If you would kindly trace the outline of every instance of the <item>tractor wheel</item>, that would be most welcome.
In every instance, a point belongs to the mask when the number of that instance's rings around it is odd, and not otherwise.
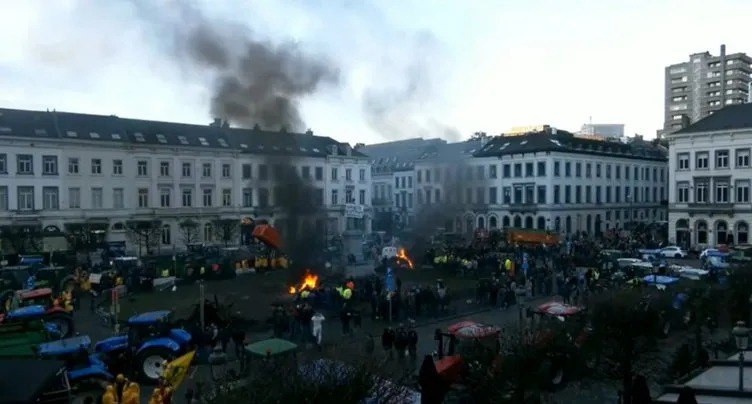
[[[61,312],[56,312],[45,316],[43,320],[47,323],[54,324],[60,332],[61,338],[68,338],[73,336],[75,331],[73,318],[70,314]]]
[[[138,356],[135,364],[136,368],[135,370],[138,374],[143,383],[152,384],[156,384],[164,371],[164,363],[171,361],[174,357],[172,351],[166,348],[157,347],[154,347],[143,350]]]

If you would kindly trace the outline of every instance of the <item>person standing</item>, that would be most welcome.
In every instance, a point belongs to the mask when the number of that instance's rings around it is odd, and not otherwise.
[[[317,311],[312,317],[311,320],[312,330],[312,334],[319,350],[321,350],[322,345],[323,325],[325,318],[321,313]]]
[[[385,328],[381,338],[382,346],[386,353],[389,360],[392,360],[394,355],[393,351],[393,347],[395,340],[395,331],[390,327]]]
[[[404,324],[400,324],[396,332],[394,343],[394,345],[398,361],[400,364],[404,364],[404,359],[406,355],[407,345],[408,347],[407,333],[405,329]]]
[[[410,363],[411,367],[415,366],[417,358],[417,351],[418,335],[415,329],[415,324],[416,323],[412,322],[409,330],[407,333],[407,345],[410,358]]]

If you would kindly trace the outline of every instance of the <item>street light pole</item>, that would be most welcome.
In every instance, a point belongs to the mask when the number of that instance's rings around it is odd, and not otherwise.
[[[736,345],[739,350],[739,391],[744,391],[744,351],[748,348],[748,343],[750,330],[745,327],[745,323],[742,321],[738,321],[735,326],[732,330],[732,334],[735,338]]]

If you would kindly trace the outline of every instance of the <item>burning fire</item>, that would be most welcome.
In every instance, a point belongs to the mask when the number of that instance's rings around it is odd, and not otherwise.
[[[315,289],[318,283],[318,275],[311,274],[310,272],[307,272],[301,283],[298,287],[292,286],[289,287],[288,292],[290,294],[295,294],[302,291],[307,290],[311,290]]]
[[[400,248],[397,255],[398,258],[404,260],[408,265],[408,269],[413,269],[413,264],[409,257],[408,257],[404,248]]]

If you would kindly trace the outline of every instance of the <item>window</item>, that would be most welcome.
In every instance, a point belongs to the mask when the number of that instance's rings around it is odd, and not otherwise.
[[[640,179],[639,176],[639,171],[637,166],[635,166],[634,169],[634,180],[636,181]]]
[[[147,161],[141,160],[137,162],[137,175],[141,177],[144,177],[148,175],[148,168]]]
[[[182,177],[187,178],[191,177],[192,175],[192,164],[189,162],[183,162],[181,166],[181,171]]]
[[[213,205],[213,189],[209,188],[205,188],[201,191],[203,192],[202,197],[203,206],[206,207],[212,207]]]
[[[678,183],[677,186],[677,202],[682,203],[688,203],[689,201],[689,184],[687,183]]]
[[[494,205],[496,205],[498,202],[497,187],[490,187],[489,190],[489,204]]]
[[[621,188],[620,186],[616,186],[614,192],[614,199],[615,203],[621,203]],[[625,188],[626,190],[626,187]],[[626,201],[626,198],[625,199]]]
[[[504,164],[503,167],[503,172],[502,174],[503,178],[509,178],[511,175],[511,168],[510,164]]]
[[[0,174],[7,174],[7,154],[3,153],[0,153]]]
[[[514,189],[514,198],[513,203],[523,203],[522,186],[515,186]]]
[[[722,169],[729,168],[729,151],[727,150],[719,150],[715,152],[716,156],[716,169]]]
[[[117,175],[118,176],[123,174],[123,161],[119,159],[115,159],[117,160],[113,160],[113,175]]]
[[[323,179],[323,167],[315,167],[315,180],[318,181],[322,181]]]
[[[678,154],[677,155],[677,170],[689,170],[689,153],[680,153]]]
[[[610,179],[611,177],[611,165],[607,163],[605,173],[605,177],[606,179]]]
[[[476,169],[477,175],[476,179],[480,180],[484,179],[485,175],[484,168],[483,166],[477,166]],[[428,178],[427,181],[429,181]]]
[[[565,162],[565,177],[571,177],[571,163],[569,162]]]
[[[577,162],[575,165],[575,173],[576,177],[581,177],[582,172],[581,171],[581,163]]]
[[[102,173],[102,160],[100,159],[92,159],[91,162],[91,174],[94,175],[101,175]]]
[[[259,179],[263,181],[264,181],[268,180],[269,174],[268,170],[268,166],[264,164],[260,164],[258,168],[259,168]]]
[[[749,168],[750,166],[750,150],[748,149],[740,149],[736,151],[736,162],[737,168]]]
[[[591,178],[592,174],[592,167],[591,163],[587,163],[585,167],[586,167],[585,173],[585,177],[587,178]]]
[[[25,186],[21,186],[17,188],[17,198],[18,210],[25,211],[34,210],[34,187]]]
[[[160,162],[160,176],[165,177],[169,177],[170,175],[170,163],[167,161],[164,161]]]
[[[210,163],[203,163],[202,166],[202,177],[206,178],[210,178],[212,175],[212,164]]]
[[[206,223],[204,226],[203,232],[204,240],[208,242],[212,241],[213,235],[213,229],[211,223]]]
[[[534,165],[531,161],[530,163],[526,163],[525,170],[525,175],[528,177],[534,176]]]
[[[359,193],[359,204],[363,205],[365,204],[366,196],[366,191],[364,190],[360,190]]]
[[[69,188],[68,195],[68,207],[72,209],[79,209],[80,207],[80,188],[74,187],[76,188]]]
[[[495,165],[490,165],[489,168],[489,178],[494,179],[498,178],[497,177],[497,166]]]
[[[338,189],[337,191],[336,189],[331,191],[331,205],[338,205]]]
[[[0,211],[5,211],[9,210],[8,203],[8,187],[6,186],[0,186]]]
[[[578,184],[575,188],[575,202],[579,204],[580,202],[581,204],[581,186],[579,185]]]
[[[361,168],[360,170],[359,168],[359,181],[365,181],[366,179],[366,170]],[[437,179],[438,181],[438,178]]]
[[[91,208],[94,209],[99,209],[103,208],[103,189],[100,187],[94,187],[96,188],[91,188]]]
[[[729,190],[728,183],[723,182],[721,183],[717,183],[715,189],[715,203],[729,203]]]
[[[58,160],[57,156],[43,156],[43,170],[42,175],[58,175]]]
[[[538,162],[537,165],[537,176],[542,177],[546,176],[546,163],[544,162]]]
[[[585,203],[592,203],[591,185],[586,185],[585,188]]]
[[[605,203],[611,203],[611,186],[606,186],[605,189]]]
[[[171,243],[171,229],[170,225],[166,224],[162,226],[161,233],[161,241],[162,245],[170,245]]]
[[[699,183],[696,185],[695,196],[695,202],[698,203],[707,203],[708,201],[708,184],[706,183]]]
[[[17,170],[18,174],[29,175],[33,174],[33,156],[26,154],[17,155]]]
[[[430,183],[431,181],[431,170],[429,169],[427,169],[425,173],[426,183]],[[483,167],[478,167],[481,168]]]
[[[147,208],[149,205],[149,195],[148,188],[139,188],[138,191],[138,207],[141,208]]]
[[[192,207],[192,202],[193,198],[192,197],[193,193],[191,188],[183,188],[182,191],[182,206],[185,207]]]
[[[511,188],[509,187],[504,187],[503,190],[503,203],[508,205],[512,203],[511,200]]]
[[[243,207],[252,207],[253,205],[253,193],[251,188],[244,188],[242,192],[243,192]]]
[[[338,170],[336,167],[332,167],[331,170],[331,180],[333,181],[337,181],[338,179]]]
[[[113,191],[113,208],[116,209],[123,209],[124,207],[124,192],[123,188],[114,188]]]
[[[266,188],[259,188],[258,191],[258,205],[263,208],[265,208],[269,206],[269,190]]]
[[[595,203],[597,204],[601,204],[602,200],[601,199],[601,186],[596,186],[595,189]]]
[[[480,187],[476,189],[476,204],[485,204],[485,188]]]
[[[161,188],[160,191],[160,207],[165,208],[169,208],[171,205],[171,193],[170,188]]]
[[[222,190],[222,206],[224,207],[228,207],[232,206],[232,198],[231,189],[227,188],[226,188]]]
[[[352,169],[348,168],[345,171],[345,177],[346,181],[352,181]]]
[[[58,187],[43,187],[43,209],[48,210],[59,210],[59,194]]]
[[[736,196],[736,203],[748,203],[750,200],[750,195],[749,191],[750,187],[750,181],[737,181],[735,186]]]
[[[560,186],[558,185],[554,185],[553,192],[553,203],[555,204],[559,204],[560,202]]]
[[[514,177],[521,177],[522,175],[522,165],[521,163],[517,163],[515,164],[514,165]]]
[[[351,189],[346,189],[345,194],[345,203],[350,204],[355,203],[354,196],[353,198],[353,193]]]
[[[615,179],[620,179],[621,177],[621,166],[619,165],[615,165]]]
[[[413,185],[413,177],[411,176],[409,177],[407,177],[408,183],[408,188],[412,189]],[[403,188],[404,186],[404,176],[403,178]]]
[[[422,170],[417,170],[417,183],[422,183]]]
[[[565,189],[564,194],[565,192],[564,199],[565,203],[567,204],[571,203],[571,186],[566,184],[564,190]]]
[[[222,177],[225,178],[231,178],[231,165],[229,164],[222,164]]]
[[[708,169],[708,153],[706,152],[697,152],[696,155],[696,169]]]
[[[546,202],[546,186],[537,186],[537,203],[541,204],[545,204]]]

